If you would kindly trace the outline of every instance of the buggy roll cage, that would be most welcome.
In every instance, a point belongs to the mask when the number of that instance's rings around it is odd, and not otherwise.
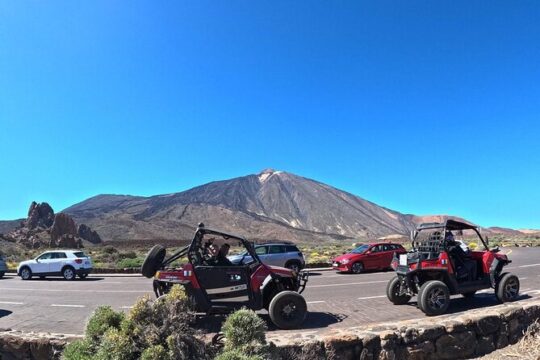
[[[426,223],[420,224],[413,234],[412,241],[413,248],[417,249],[418,247],[416,239],[420,231],[427,230],[435,229],[439,229],[451,231],[472,230],[476,233],[479,238],[487,251],[491,251],[490,250],[487,244],[476,226],[466,223],[454,220],[449,219],[442,223]],[[440,239],[433,241],[443,243],[444,241],[444,233],[442,233]],[[430,247],[436,244],[429,244]]]
[[[221,237],[226,240],[232,239],[242,243],[252,258],[253,259],[260,263],[260,259],[256,253],[251,243],[243,238],[235,235],[229,234],[219,231],[205,228],[204,224],[200,223],[197,228],[194,238],[189,245],[182,248],[174,253],[162,262],[162,267],[169,265],[173,262],[187,255],[190,262],[194,260],[198,260],[199,254],[198,250],[201,250],[201,241],[205,234],[214,235]]]

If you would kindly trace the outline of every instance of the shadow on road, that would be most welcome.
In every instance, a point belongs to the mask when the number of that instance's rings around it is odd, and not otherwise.
[[[347,315],[341,314],[334,314],[326,312],[309,312],[305,321],[301,327],[296,330],[302,330],[328,327],[333,324],[341,322],[347,318]],[[220,331],[222,325],[226,318],[226,315],[213,315],[209,316],[201,315],[196,318],[195,328],[211,333],[216,333]],[[266,323],[269,331],[275,331],[279,330],[272,322],[268,314],[258,314]]]
[[[0,318],[2,318],[10,315],[11,313],[12,315],[12,311],[1,309],[0,310]]]

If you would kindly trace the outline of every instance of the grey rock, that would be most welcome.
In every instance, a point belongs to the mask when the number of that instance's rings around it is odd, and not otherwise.
[[[453,333],[441,336],[436,342],[436,352],[439,357],[443,359],[452,359],[468,357],[474,354],[476,346],[476,335],[471,331],[464,331],[466,332]]]

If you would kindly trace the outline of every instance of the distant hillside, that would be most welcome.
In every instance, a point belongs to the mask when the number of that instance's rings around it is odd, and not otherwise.
[[[0,234],[5,234],[13,230],[20,225],[21,221],[23,221],[23,219],[20,219],[16,220],[10,220],[0,221]]]
[[[209,226],[240,234],[252,239],[272,239],[300,241],[320,241],[332,239],[347,239],[370,238],[397,233],[406,234],[414,225],[406,216],[325,184],[286,172],[266,170],[258,174],[209,183],[180,193],[147,197],[138,197],[122,195],[101,195],[91,198],[64,210],[79,222],[83,222],[95,228],[105,240],[136,239],[182,239],[191,237],[195,226],[202,221]]]

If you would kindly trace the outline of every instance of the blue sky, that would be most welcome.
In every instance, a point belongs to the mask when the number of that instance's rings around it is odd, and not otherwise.
[[[372,1],[189,1],[84,1],[5,1],[0,3],[0,219],[23,218],[31,201],[49,201],[56,211],[99,193],[148,195],[181,191],[206,182],[249,174],[271,167],[319,180],[403,213],[428,214],[439,213],[459,215],[486,226],[494,225],[521,228],[540,228],[540,3],[533,1],[408,1],[404,2]]]

